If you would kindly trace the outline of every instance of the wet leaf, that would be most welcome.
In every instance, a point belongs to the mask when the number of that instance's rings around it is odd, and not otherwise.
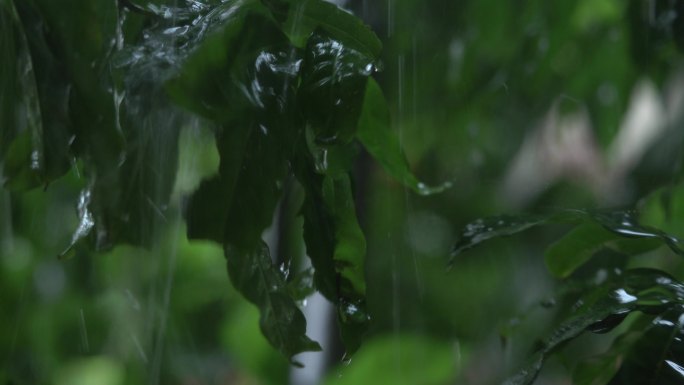
[[[0,39],[4,53],[0,63],[0,159],[3,164],[2,174],[6,181],[0,181],[12,188],[23,189],[37,186],[42,180],[44,165],[43,142],[43,131],[40,106],[34,69],[29,47],[22,23],[12,1],[5,1],[0,4]]]
[[[394,178],[420,195],[427,195],[441,192],[450,187],[451,183],[447,182],[440,186],[431,187],[421,182],[414,176],[409,167],[400,145],[397,137],[391,132],[390,113],[383,94],[378,84],[371,78],[367,83],[362,113],[359,122],[357,137],[366,149],[384,168]]]
[[[314,268],[308,268],[294,275],[294,277],[288,282],[288,286],[289,292],[292,298],[296,301],[300,301],[304,300],[308,297],[316,292],[316,288],[314,284]]]
[[[179,74],[167,82],[167,89],[175,102],[195,113],[218,122],[225,123],[241,117],[253,109],[267,109],[262,99],[267,94],[272,98],[271,103],[276,103],[275,94],[280,91],[268,83],[266,89],[257,89],[261,84],[251,82],[250,76],[262,66],[271,67],[273,73],[296,75],[299,69],[299,64],[296,52],[290,50],[288,41],[274,23],[261,13],[262,9],[250,6],[245,9],[239,8],[244,16],[229,18],[218,31],[204,39],[184,63]],[[269,47],[277,45],[276,53]],[[283,99],[286,103],[291,100]],[[274,55],[285,57],[272,57]]]
[[[244,243],[253,244],[259,240],[263,229],[270,224],[272,214],[280,189],[279,185],[288,170],[287,162],[293,150],[293,142],[297,135],[292,113],[296,72],[292,71],[298,57],[290,57],[289,45],[284,35],[268,20],[260,16],[250,14],[246,19],[236,19],[219,35],[212,38],[191,57],[178,78],[172,80],[169,86],[172,94],[183,102],[190,101],[193,111],[205,114],[223,123],[217,134],[217,143],[220,156],[219,175],[204,181],[189,202],[187,213],[188,233],[191,238],[208,239],[222,243],[232,227],[237,232],[251,233]],[[238,210],[243,216],[229,215],[231,210]],[[217,80],[214,76],[219,76],[226,81]],[[201,106],[193,108],[196,100]],[[253,207],[257,208],[253,213],[248,212]],[[242,242],[238,236],[231,237]],[[223,111],[232,111],[224,116]],[[212,107],[205,108],[210,102]]]
[[[583,295],[577,302],[576,308],[550,335],[544,342],[542,348],[534,354],[528,365],[506,381],[507,385],[520,385],[533,383],[542,367],[546,358],[567,342],[575,338],[587,330],[602,333],[612,330],[630,313],[637,310],[645,312],[660,312],[679,305],[684,302],[684,286],[665,273],[657,270],[649,269],[635,269],[629,270]]]
[[[591,357],[581,362],[573,371],[573,384],[580,385],[607,385],[619,370],[623,363],[625,355],[632,346],[643,334],[641,331],[629,331],[616,338],[609,350],[605,353],[597,356]],[[631,329],[636,330],[633,324]],[[638,322],[636,326],[642,326]]]
[[[45,27],[38,9],[32,1],[23,1],[19,3],[18,10],[25,28],[26,35],[31,55],[40,105],[40,113],[43,139],[42,144],[43,160],[42,183],[47,184],[65,174],[73,162],[74,156],[71,147],[71,141],[75,139],[73,125],[70,115],[68,102],[71,83],[64,76],[66,69],[62,60],[58,58],[49,40],[50,36],[45,33]]]
[[[288,292],[286,283],[283,275],[273,264],[266,244],[261,244],[251,252],[229,245],[224,247],[228,270],[233,285],[244,295],[246,299],[255,304],[260,309],[260,324],[262,332],[273,346],[284,354],[289,357],[304,351],[316,351],[321,349],[317,343],[306,337],[306,322],[303,315]]]
[[[319,0],[266,0],[265,3],[269,4],[276,15],[284,20],[283,29],[297,46],[304,48],[312,32],[320,28],[328,34],[335,40],[375,60],[379,59],[382,43],[371,29],[358,18],[342,10],[335,5],[325,1]]]
[[[337,297],[338,317],[341,323],[341,335],[349,353],[353,353],[360,345],[363,337],[367,332],[370,319],[366,309],[366,292],[365,267],[366,241],[357,221],[350,179],[346,175],[338,178],[325,177],[322,188],[323,200],[331,215],[335,230],[333,261],[337,277]]]
[[[313,127],[316,143],[322,145],[329,145],[349,142],[355,134],[363,102],[367,79],[373,69],[373,59],[353,49],[348,47],[324,34],[316,32],[309,39],[306,47],[302,70],[302,82],[299,88],[299,98],[300,106],[308,124]]]
[[[684,306],[678,305],[655,318],[651,324],[643,332],[639,339],[631,347],[625,356],[619,371],[608,384],[681,384],[684,380]]]
[[[222,123],[216,133],[220,161],[218,175],[204,181],[190,199],[186,214],[189,238],[213,240],[224,244],[229,274],[234,285],[248,300],[260,307],[262,331],[272,345],[289,357],[303,351],[321,349],[305,336],[306,324],[280,271],[275,267],[261,238],[264,229],[271,224],[274,210],[281,196],[283,182],[289,171],[288,160],[292,157],[299,128],[295,123],[294,106],[298,59],[286,38],[273,22],[257,13],[250,13],[244,18],[232,19],[223,31],[207,40],[188,61],[179,77],[169,82],[169,91],[188,108]]]
[[[675,237],[660,230],[639,224],[635,217],[635,213],[630,211],[612,211],[566,210],[547,215],[528,215],[514,216],[506,215],[479,219],[468,224],[459,233],[457,242],[453,248],[449,265],[453,264],[456,257],[465,251],[490,239],[513,235],[543,224],[575,224],[579,226],[564,238],[551,246],[546,255],[546,262],[551,272],[563,277],[568,275],[585,262],[603,245],[628,254],[633,254],[651,250],[662,244],[667,245],[675,254],[684,255],[680,240]]]
[[[469,223],[460,231],[457,241],[452,250],[452,258],[450,263],[453,263],[453,258],[467,250],[493,238],[511,236],[547,222],[549,219],[542,216],[528,215],[521,215],[517,216],[507,215],[498,216],[479,219]]]
[[[566,278],[578,268],[592,258],[594,254],[604,248],[610,248],[628,255],[637,254],[652,250],[661,246],[661,241],[649,238],[643,239],[624,238],[618,234],[598,224],[592,222],[579,225],[548,247],[545,253],[546,266],[551,273],[560,278]]]
[[[304,236],[307,252],[315,269],[314,281],[318,290],[327,298],[336,305],[342,337],[348,352],[352,353],[359,347],[362,337],[367,331],[369,321],[365,303],[365,273],[364,269],[365,249],[365,239],[357,222],[350,181],[346,174],[335,176],[326,176],[316,173],[313,164],[313,160],[310,156],[299,160],[297,177],[305,188],[306,197],[302,207],[302,215],[304,219]]]
[[[590,223],[577,226],[563,237],[548,248],[545,253],[545,260],[548,270],[557,277],[564,278],[570,275],[573,271],[586,262],[609,241],[614,239],[618,236],[596,224]]]

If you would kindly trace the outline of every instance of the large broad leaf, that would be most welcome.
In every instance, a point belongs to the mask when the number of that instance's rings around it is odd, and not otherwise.
[[[293,105],[299,59],[286,37],[271,20],[259,13],[249,13],[243,18],[230,19],[224,30],[211,37],[191,56],[178,77],[169,82],[169,89],[174,98],[192,110],[223,123],[217,132],[217,144],[220,156],[219,174],[203,182],[190,199],[187,209],[188,233],[191,238],[213,240],[224,244],[229,273],[235,287],[260,309],[262,330],[274,347],[289,356],[307,350],[315,350],[320,347],[305,336],[305,321],[291,296],[285,281],[279,274],[261,240],[262,231],[270,225],[275,207],[281,195],[283,182],[289,171],[288,161],[291,157],[298,134]]]
[[[629,313],[638,310],[649,313],[660,312],[679,305],[684,301],[684,286],[665,273],[657,270],[647,269],[635,269],[627,271],[584,295],[578,300],[576,310],[561,323],[544,342],[542,348],[534,354],[528,365],[506,381],[505,385],[515,385],[532,384],[540,371],[546,358],[564,344],[578,336],[586,330],[602,333],[608,332],[620,324]]]
[[[440,192],[452,185],[448,182],[440,186],[431,187],[419,181],[413,174],[410,169],[403,153],[398,139],[391,130],[389,109],[381,89],[373,79],[369,79],[366,88],[362,113],[359,122],[357,137],[366,149],[385,169],[388,173],[407,187],[421,195],[427,195]]]
[[[195,111],[224,123],[217,133],[217,142],[221,158],[218,175],[204,182],[190,200],[187,212],[189,237],[223,242],[229,227],[241,228],[257,221],[256,230],[244,231],[258,233],[245,242],[253,245],[260,237],[261,229],[270,224],[272,212],[280,189],[277,185],[287,171],[287,164],[297,134],[291,104],[294,99],[293,87],[296,83],[298,56],[290,51],[288,41],[271,21],[254,13],[243,19],[234,19],[218,35],[210,37],[187,62],[180,75],[168,84],[173,98]],[[246,211],[254,207],[258,208],[252,213],[246,212],[243,224],[238,217],[229,215],[230,209],[241,210],[241,204],[248,204]],[[234,205],[237,193],[244,202]]]
[[[677,238],[657,229],[639,224],[635,217],[635,213],[630,211],[617,211],[613,212],[578,210],[566,210],[548,215],[495,216],[476,220],[468,224],[460,231],[449,262],[450,266],[465,251],[488,240],[500,237],[513,235],[543,224],[574,224],[579,226],[547,251],[546,259],[547,265],[553,273],[565,277],[585,262],[601,247],[609,247],[628,254],[634,254],[650,250],[662,244],[667,245],[675,254],[684,255],[681,243]]]

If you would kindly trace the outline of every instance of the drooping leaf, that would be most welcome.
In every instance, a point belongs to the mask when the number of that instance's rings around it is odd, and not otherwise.
[[[69,79],[64,77],[66,69],[62,59],[57,57],[55,51],[52,47],[38,8],[32,0],[19,2],[17,9],[22,21],[30,51],[40,105],[40,114],[43,138],[42,156],[43,160],[42,177],[42,183],[47,184],[65,174],[73,162],[73,154],[71,148],[71,142],[74,138],[73,124],[70,115],[68,102],[71,85]]]
[[[273,346],[289,357],[303,351],[321,349],[305,336],[306,324],[280,271],[275,267],[261,238],[263,230],[271,224],[274,210],[281,196],[283,182],[289,171],[289,164],[299,132],[294,113],[295,87],[298,74],[298,53],[292,49],[287,39],[272,21],[258,12],[248,12],[244,18],[231,18],[223,30],[212,36],[189,58],[180,75],[169,83],[169,89],[174,98],[192,110],[221,123],[216,135],[220,159],[218,175],[204,181],[190,199],[187,209],[188,233],[191,238],[213,240],[224,244],[229,274],[234,285],[247,299],[259,307],[262,331]]]
[[[252,13],[244,19],[233,19],[219,35],[212,36],[188,61],[179,77],[169,82],[169,88],[174,98],[194,111],[224,123],[217,133],[217,142],[220,156],[219,175],[204,181],[190,200],[187,212],[189,237],[223,242],[230,226],[239,230],[256,222],[255,228],[245,232],[254,232],[246,242],[252,244],[260,238],[261,230],[269,225],[280,188],[276,186],[287,171],[287,163],[297,134],[292,114],[297,57],[292,57],[287,40],[271,21]],[[239,210],[244,203],[249,203],[246,209],[258,207],[253,213],[245,212],[245,217],[229,216],[230,209]],[[245,201],[234,205],[238,199]]]
[[[370,320],[366,308],[366,293],[365,268],[366,241],[357,221],[350,179],[346,175],[338,178],[326,177],[322,185],[323,200],[330,211],[335,228],[335,236],[333,260],[337,277],[337,297],[338,317],[341,323],[341,335],[349,353],[353,353],[361,344],[362,338],[367,332]]]
[[[576,308],[545,340],[541,349],[536,352],[525,367],[506,381],[505,385],[515,385],[532,384],[540,371],[546,358],[567,342],[575,338],[587,330],[600,333],[608,332],[620,324],[629,313],[638,310],[649,313],[658,313],[679,305],[684,302],[684,285],[678,282],[664,272],[651,269],[635,269],[627,271],[584,295],[578,300]]]
[[[5,179],[3,183],[15,188],[30,188],[40,184],[44,166],[43,135],[40,106],[33,63],[23,25],[12,1],[5,1],[0,4],[0,39],[4,53],[0,63],[0,161],[3,167],[2,172]]]
[[[400,145],[397,137],[391,132],[390,113],[383,94],[378,84],[371,78],[367,82],[362,113],[359,122],[357,137],[366,149],[384,168],[387,172],[397,180],[420,195],[427,195],[441,192],[450,187],[451,183],[447,182],[440,186],[431,187],[421,182],[414,176],[409,167]]]
[[[369,321],[365,303],[365,273],[364,269],[365,249],[365,239],[358,225],[349,177],[345,174],[333,176],[320,175],[314,171],[313,159],[309,156],[307,161],[301,159],[296,175],[306,190],[306,198],[302,207],[302,213],[304,220],[304,236],[307,252],[315,269],[314,281],[318,290],[337,306],[338,317],[343,341],[349,353],[353,353],[360,345],[362,336],[366,334]]]
[[[273,264],[268,249],[265,244],[261,244],[251,252],[228,245],[224,247],[230,277],[233,284],[246,298],[260,309],[260,324],[262,332],[273,346],[284,354],[289,357],[304,351],[315,351],[320,350],[320,345],[306,337],[306,322],[303,315],[288,292],[285,280],[280,271]]]

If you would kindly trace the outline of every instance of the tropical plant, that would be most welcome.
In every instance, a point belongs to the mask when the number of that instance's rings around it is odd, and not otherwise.
[[[490,190],[472,186],[506,168],[514,149],[508,136],[524,135],[531,116],[547,115],[543,127],[554,127],[565,115],[595,121],[599,145],[609,143],[630,101],[627,93],[644,73],[664,88],[680,59],[682,20],[680,2],[560,1],[557,9],[536,1],[518,10],[495,1],[453,3],[431,0],[433,7],[387,1],[387,14],[424,16],[397,29],[393,17],[373,28],[387,27],[385,54],[379,37],[359,18],[323,0],[62,0],[0,0],[0,178],[6,191],[0,194],[0,252],[18,255],[2,259],[7,308],[20,309],[25,277],[19,233],[37,239],[26,213],[34,209],[55,222],[61,213],[46,200],[68,201],[77,208],[77,221],[64,220],[71,239],[42,240],[65,264],[78,259],[78,271],[97,271],[102,281],[117,262],[94,269],[96,255],[143,256],[146,248],[164,254],[173,237],[202,263],[209,263],[219,245],[233,288],[258,309],[258,325],[267,342],[296,367],[298,354],[322,349],[308,334],[302,309],[315,291],[332,303],[346,358],[361,349],[340,383],[362,383],[381,371],[400,384],[452,382],[457,367],[459,380],[481,381],[460,366],[462,357],[477,372],[478,340],[499,317],[507,319],[525,299],[520,291],[510,300],[495,299],[518,260],[493,268],[485,262],[526,235],[534,234],[533,246],[520,247],[520,254],[532,253],[543,243],[545,268],[559,281],[543,292],[544,325],[556,325],[539,344],[531,343],[546,327],[527,332],[522,326],[498,325],[505,350],[519,333],[525,340],[515,355],[533,354],[505,383],[532,384],[547,361],[564,360],[577,384],[679,384],[684,377],[684,284],[679,280],[681,263],[662,263],[662,258],[684,255],[680,237],[684,191],[681,186],[684,137],[674,95],[665,127],[640,155],[606,172],[606,186],[593,186],[593,193],[612,195],[611,209],[545,208],[544,200],[566,207],[589,206],[582,198],[565,203],[564,190],[547,192],[527,215],[494,215],[468,222],[454,237],[442,235],[452,227],[441,217],[459,212],[453,223],[499,211]],[[459,181],[431,187],[415,178],[402,151],[407,136],[392,129],[412,125],[421,129],[407,140],[428,154],[417,167],[429,180],[451,179]],[[274,361],[278,375],[262,374],[261,381],[281,384],[285,366],[251,345],[242,353],[252,370],[264,372]],[[364,187],[368,153],[401,187],[385,183],[386,192],[370,194]],[[187,295],[183,306],[219,307],[222,286]],[[595,185],[605,174],[572,164],[539,172],[552,180],[581,169]],[[242,315],[234,317],[223,338],[257,346],[259,337],[243,337]],[[142,381],[143,374],[130,374],[126,380],[110,361],[92,360],[89,367],[123,381]],[[159,382],[161,343],[156,339],[147,382]],[[90,351],[83,304],[80,309],[79,331],[82,352]],[[407,190],[421,196],[442,192],[437,201],[421,200],[415,213]],[[430,100],[472,108],[434,112]],[[534,198],[503,187],[520,206]],[[512,163],[508,185],[526,184]],[[426,48],[415,43],[422,35],[442,38]],[[573,355],[573,340],[590,341],[580,355]],[[143,362],[149,359],[134,333],[129,333]],[[458,365],[451,361],[451,346],[443,341],[457,341]],[[424,340],[410,333],[427,330],[439,340]],[[579,73],[579,56],[597,59]],[[0,336],[15,351],[16,332]],[[377,242],[367,258],[367,236],[386,240]],[[438,74],[431,77],[414,74],[423,65]],[[456,144],[444,146],[430,154],[430,141]],[[459,159],[453,174],[439,171],[453,166],[444,159]],[[597,31],[613,34],[614,39],[592,39]],[[464,130],[436,130],[445,121]],[[618,193],[623,176],[635,185]],[[619,58],[602,65],[601,56],[607,52]],[[403,83],[408,67],[414,72],[412,85]],[[14,319],[0,319],[0,327],[9,331]],[[4,369],[9,381],[22,381],[11,369]],[[567,93],[578,98],[561,97],[549,102],[545,96]],[[452,239],[455,243],[451,255],[440,247]],[[277,232],[276,241],[265,241],[268,228]],[[397,243],[389,233],[401,233],[407,240]],[[482,152],[496,160],[481,166]],[[477,164],[470,173],[461,157]],[[97,285],[84,278],[84,292]],[[133,308],[141,306],[126,287]],[[194,162],[188,162],[187,147],[194,149]],[[396,219],[406,210],[408,225]],[[139,275],[151,275],[140,261]],[[366,199],[381,209],[366,210]],[[60,383],[76,378],[67,371]],[[105,341],[99,330],[90,339]],[[162,334],[167,322],[162,315],[159,329]],[[39,268],[33,277],[40,290]],[[410,93],[413,113],[406,113]],[[589,340],[589,333],[608,335]],[[162,295],[168,306],[169,288]],[[417,107],[430,111],[421,117]]]

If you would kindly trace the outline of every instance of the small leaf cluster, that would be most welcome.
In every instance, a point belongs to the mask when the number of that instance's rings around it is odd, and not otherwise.
[[[569,342],[586,332],[605,333],[618,329],[619,334],[605,353],[582,360],[573,370],[573,384],[639,384],[643,383],[676,384],[682,382],[684,358],[681,335],[684,331],[684,284],[662,270],[651,268],[630,268],[623,270],[624,263],[610,271],[603,270],[596,278],[577,286],[578,278],[574,278],[580,267],[607,250],[626,262],[631,257],[654,251],[662,246],[667,246],[675,255],[684,256],[681,239],[657,227],[671,229],[664,217],[654,218],[639,214],[653,211],[662,201],[662,196],[673,194],[672,188],[658,190],[637,204],[638,209],[620,210],[586,210],[568,209],[549,214],[505,215],[479,219],[468,224],[460,232],[449,264],[455,264],[465,251],[489,240],[514,235],[539,226],[572,225],[572,229],[545,250],[545,263],[550,273],[559,278],[575,282],[577,296],[571,310],[535,350],[525,366],[503,383],[509,385],[532,384],[537,378],[547,358],[560,351]],[[669,202],[665,207],[672,208],[673,203]],[[632,313],[631,321],[625,322]]]

